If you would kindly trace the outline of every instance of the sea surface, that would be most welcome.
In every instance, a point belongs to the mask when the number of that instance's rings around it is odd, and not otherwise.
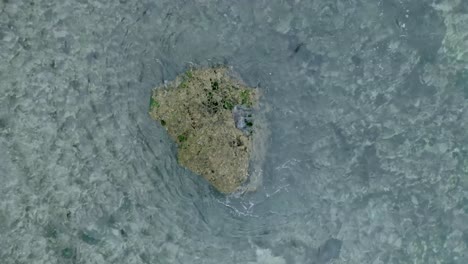
[[[64,0],[2,0],[0,4],[0,264],[169,264],[333,264],[468,263],[468,1],[459,0]],[[249,85],[262,90],[262,101],[271,108],[265,115],[270,133],[263,146],[267,151],[261,166],[262,181],[255,192],[228,196],[220,195],[200,177],[177,164],[175,146],[161,125],[150,119],[148,113],[151,90],[168,82],[191,67],[206,67],[220,64],[229,65]]]

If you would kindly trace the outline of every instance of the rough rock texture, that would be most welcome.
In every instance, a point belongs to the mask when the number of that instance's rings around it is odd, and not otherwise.
[[[226,68],[218,67],[204,69],[190,70],[165,87],[155,89],[150,100],[150,115],[155,119],[160,121],[174,141],[178,143],[178,160],[181,165],[202,176],[207,180],[218,190],[223,193],[230,193],[236,191],[241,184],[246,180],[248,175],[249,159],[252,146],[252,129],[253,125],[252,108],[257,100],[255,90],[247,87],[229,76]]]

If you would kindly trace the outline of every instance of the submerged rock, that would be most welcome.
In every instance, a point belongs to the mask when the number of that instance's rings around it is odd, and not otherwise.
[[[178,160],[181,165],[200,175],[207,180],[218,190],[223,193],[233,193],[247,180],[250,157],[252,149],[252,134],[255,129],[254,114],[258,99],[258,90],[248,87],[230,77],[226,67],[189,70],[169,85],[154,89],[150,102],[150,114],[153,119],[158,120],[166,129],[169,135],[178,144]]]

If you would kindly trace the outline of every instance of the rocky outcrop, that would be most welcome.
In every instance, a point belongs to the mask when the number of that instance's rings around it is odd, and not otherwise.
[[[227,68],[221,67],[216,68],[194,69],[186,72],[171,83],[163,87],[159,87],[154,90],[150,102],[150,114],[153,119],[158,120],[178,146],[178,158],[179,164],[200,175],[208,181],[218,190],[223,193],[233,193],[248,179],[249,164],[252,147],[252,136],[255,131],[255,110],[258,99],[258,91],[244,85],[230,76]]]

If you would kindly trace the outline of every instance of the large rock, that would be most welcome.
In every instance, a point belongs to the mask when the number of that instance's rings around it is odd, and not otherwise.
[[[221,67],[212,68],[189,70],[170,84],[155,89],[152,95],[150,103],[150,115],[164,126],[170,136],[178,144],[178,160],[181,165],[200,175],[208,181],[218,190],[223,193],[233,193],[245,182],[248,177],[249,162],[252,149],[252,135],[256,126],[254,120],[254,109],[257,104],[258,90],[246,86],[230,77],[227,68]]]

